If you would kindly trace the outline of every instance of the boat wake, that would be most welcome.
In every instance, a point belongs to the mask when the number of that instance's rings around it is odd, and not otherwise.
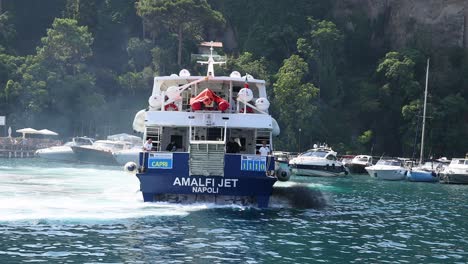
[[[328,200],[324,194],[319,190],[312,189],[305,185],[297,184],[298,185],[286,186],[276,186],[273,188],[273,192],[270,198],[270,203],[271,207],[282,207],[298,209],[322,209],[326,207],[328,203]]]

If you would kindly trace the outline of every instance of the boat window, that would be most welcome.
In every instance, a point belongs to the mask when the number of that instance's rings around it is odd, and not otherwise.
[[[116,144],[115,147],[115,149],[119,150],[123,150],[125,145],[123,144]]]
[[[393,160],[379,160],[376,165],[382,165],[397,166],[401,166],[401,162]]]
[[[359,161],[366,162],[368,161],[368,158],[358,158],[357,160]]]
[[[329,155],[325,158],[328,160],[336,160],[336,157],[332,155]]]
[[[460,160],[459,159],[458,164],[464,164],[464,160]]]
[[[322,157],[322,158],[326,156],[327,152],[315,151],[311,152],[306,152],[301,155],[302,156],[320,157]]]
[[[110,148],[114,146],[114,144],[99,142],[98,141],[95,145],[99,147],[103,147]]]

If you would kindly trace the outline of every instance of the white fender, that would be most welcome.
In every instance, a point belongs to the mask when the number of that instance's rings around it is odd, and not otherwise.
[[[274,136],[278,136],[280,133],[280,128],[277,122],[273,117],[272,119],[272,135]]]
[[[253,99],[253,95],[252,90],[251,90],[248,88],[242,88],[238,93],[237,97],[239,98],[237,99],[243,102],[248,102],[252,100]]]
[[[268,110],[269,106],[270,106],[270,102],[266,99],[268,98],[261,97],[259,98],[255,101],[255,105],[259,110],[264,111]]]
[[[145,127],[146,111],[145,109],[138,111],[134,118],[133,125],[133,130],[138,132],[143,133],[145,132]]]

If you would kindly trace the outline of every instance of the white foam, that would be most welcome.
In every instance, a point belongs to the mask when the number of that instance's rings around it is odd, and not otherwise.
[[[24,165],[27,161],[17,162],[11,166],[0,164],[0,185],[3,189],[0,193],[0,221],[26,221],[51,220],[87,222],[134,218],[150,216],[166,216],[171,215],[184,216],[193,211],[205,209],[215,205],[204,204],[188,205],[179,205],[164,203],[144,203],[139,188],[139,182],[136,177],[114,167],[95,167],[80,165],[70,165],[56,164],[55,167],[45,163],[39,163],[29,166]]]

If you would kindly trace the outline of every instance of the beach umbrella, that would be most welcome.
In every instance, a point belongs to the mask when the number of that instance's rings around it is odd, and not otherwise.
[[[47,129],[41,129],[43,130],[39,130],[38,133],[38,134],[47,135],[52,135],[56,136],[59,134],[55,132]]]
[[[8,129],[8,137],[11,138],[11,134],[12,132],[11,125]]]
[[[24,129],[20,129],[16,130],[16,132],[21,133],[23,134],[23,138],[25,138],[26,134],[38,134],[38,131],[36,129],[30,128],[22,128]]]

